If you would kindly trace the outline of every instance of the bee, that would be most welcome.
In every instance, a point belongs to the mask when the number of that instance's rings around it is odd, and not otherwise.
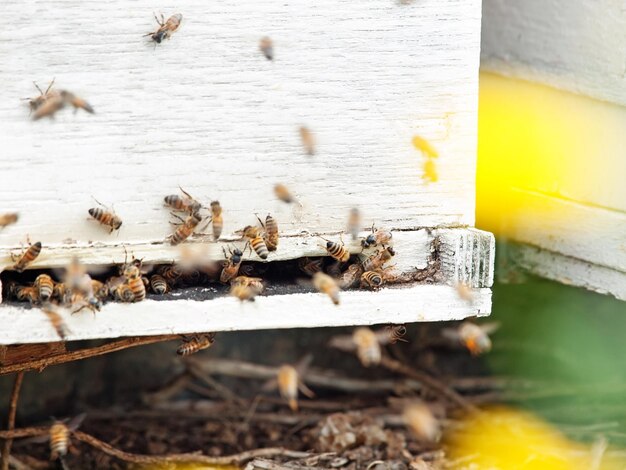
[[[15,286],[13,289],[13,293],[16,299],[23,302],[28,300],[32,304],[37,303],[39,300],[37,289],[35,287],[25,286]]]
[[[455,287],[458,295],[461,299],[471,304],[474,300],[474,296],[472,290],[466,283],[458,282]]]
[[[422,403],[414,403],[405,408],[402,415],[405,425],[410,429],[416,438],[420,440],[433,442],[438,440],[440,436],[440,426],[438,421],[428,407]]]
[[[168,285],[173,287],[177,285],[180,281],[182,277],[183,273],[182,269],[176,265],[169,265],[167,266],[163,266],[159,269],[158,273],[165,279]]]
[[[248,238],[248,246],[252,248],[261,259],[266,260],[269,254],[269,251],[265,242],[258,227],[248,226],[243,229],[243,233],[244,237]]]
[[[196,200],[188,193],[179,187],[180,191],[183,193],[183,197],[176,195],[171,195],[165,196],[164,201],[166,204],[175,210],[188,213],[193,214],[199,211],[202,207],[200,203]]]
[[[202,218],[198,212],[192,214],[185,220],[179,219],[183,222],[177,229],[168,239],[172,245],[178,245],[191,236],[195,229],[202,220]]]
[[[40,95],[34,98],[26,98],[29,102],[30,109],[31,113],[35,111],[41,107],[46,101],[54,96],[58,95],[58,91],[50,91],[54,83],[55,79],[53,79],[50,83],[45,92],[43,92],[36,82],[33,82],[34,86],[36,87],[40,94]]]
[[[390,244],[392,238],[392,234],[390,231],[383,229],[375,229],[374,225],[372,225],[371,234],[366,237],[365,239],[361,240],[361,244],[364,249],[380,245],[384,246]]]
[[[426,157],[430,159],[438,157],[438,153],[436,149],[425,139],[417,135],[413,137],[412,142],[413,146],[418,150],[423,153]]]
[[[17,260],[13,266],[12,270],[13,269],[19,273],[23,272],[29,264],[30,264],[38,257],[41,252],[42,248],[41,242],[37,242],[33,244],[27,239],[29,246],[23,253],[20,257],[17,257],[12,254],[11,255],[13,261]]]
[[[51,456],[51,460],[62,459],[68,452],[70,445],[70,433],[78,428],[86,416],[84,413],[77,416],[68,421],[55,421],[50,428],[49,433]]]
[[[54,288],[54,283],[52,279],[49,275],[45,274],[41,274],[35,279],[34,286],[37,290],[38,296],[41,301],[46,302],[50,299],[53,294]]]
[[[34,120],[38,120],[44,117],[54,118],[55,113],[69,105],[73,106],[75,111],[76,111],[80,108],[92,114],[95,112],[91,105],[83,99],[70,92],[63,90],[59,90],[58,92],[52,93],[39,105],[32,118]]]
[[[276,251],[278,243],[279,237],[279,233],[277,221],[269,214],[265,217],[267,218],[264,224],[258,216],[256,216],[264,230],[264,240],[269,251]]]
[[[299,269],[304,273],[312,277],[315,273],[322,271],[322,267],[323,259],[310,259],[307,257],[299,259],[298,264]]]
[[[361,225],[361,215],[359,209],[355,207],[351,209],[349,215],[348,219],[347,230],[350,234],[353,240],[357,240]]]
[[[313,283],[316,289],[321,293],[328,295],[332,301],[335,305],[339,305],[339,292],[340,290],[338,285],[334,279],[326,274],[322,272],[318,272],[313,275]]]
[[[113,295],[116,300],[125,303],[130,303],[135,301],[135,294],[128,284],[122,283],[117,286],[114,291]]]
[[[396,253],[392,247],[387,247],[382,250],[375,253],[363,261],[362,266],[364,269],[364,271],[374,271],[379,269],[383,267]]]
[[[336,260],[340,262],[347,262],[350,257],[350,253],[345,247],[342,240],[341,244],[328,240],[326,240],[326,250],[329,255]]]
[[[254,277],[242,276],[238,276],[231,281],[231,285],[242,285],[251,288],[255,290],[260,294],[264,290],[264,286],[262,278]]]
[[[61,315],[50,303],[42,307],[42,312],[46,315],[51,324],[60,338],[64,341],[71,332],[67,326]]]
[[[380,345],[379,339],[374,331],[366,327],[359,327],[353,332],[352,339],[356,347],[357,356],[364,367],[368,367],[379,364],[382,356],[382,351]]]
[[[223,248],[224,255],[226,259],[223,266],[220,276],[220,282],[227,283],[238,275],[242,260],[243,253],[237,247],[233,250],[229,249],[230,256],[228,256],[225,249]]]
[[[379,338],[382,344],[388,343],[389,344],[396,344],[398,341],[407,342],[407,341],[404,337],[407,331],[405,325],[389,325],[379,334]]]
[[[299,133],[301,141],[305,151],[308,156],[315,156],[315,139],[313,134],[306,126],[301,126],[299,129]]]
[[[360,288],[367,288],[372,290],[376,290],[380,288],[383,284],[383,278],[378,272],[374,271],[366,271],[361,275],[360,282]]]
[[[102,301],[106,300],[108,294],[108,290],[106,286],[103,282],[97,280],[91,279],[91,289],[93,293],[98,300]]]
[[[277,198],[286,203],[291,203],[296,202],[295,198],[285,185],[279,183],[274,186],[274,192]]]
[[[73,308],[72,314],[76,314],[86,308],[90,310],[95,314],[95,312],[100,310],[102,306],[102,302],[94,295],[90,292],[87,294],[77,291],[72,291],[68,294],[66,294],[66,303],[68,306]]]
[[[273,43],[271,39],[269,37],[265,36],[266,37],[262,37],[259,43],[259,49],[268,60],[273,60],[274,56]]]
[[[354,263],[349,266],[346,271],[342,273],[340,278],[339,283],[342,289],[353,288],[359,281],[364,271],[362,267],[359,263]]]
[[[212,201],[210,205],[212,214],[211,223],[212,223],[213,235],[215,240],[219,240],[220,237],[223,230],[223,224],[222,209],[219,201]]]
[[[251,286],[246,285],[238,283],[231,285],[230,294],[234,297],[238,298],[241,302],[248,301],[254,301],[255,297],[260,293],[256,289]]]
[[[492,343],[489,335],[494,332],[499,328],[499,323],[487,323],[478,325],[468,321],[463,321],[459,327],[455,329],[451,328],[443,328],[442,335],[447,338],[456,342],[459,342],[469,350],[472,355],[476,356],[491,351]]]
[[[126,281],[134,296],[134,301],[137,302],[144,300],[146,295],[146,287],[143,281],[141,273],[140,268],[133,264],[125,266],[124,273],[125,278],[126,276]]]
[[[7,213],[3,214],[0,214],[0,228],[2,229],[8,226],[17,222],[19,217],[18,213]]]
[[[150,285],[152,289],[155,294],[162,295],[168,292],[169,287],[165,278],[160,275],[156,274],[151,276],[150,281]]]
[[[58,283],[54,285],[52,298],[57,300],[61,303],[65,303],[65,299],[67,294],[71,292],[68,288],[65,283]]]
[[[88,212],[90,216],[101,224],[110,228],[110,234],[115,230],[119,230],[122,225],[122,221],[120,217],[116,215],[113,210],[109,211],[105,206],[96,200],[96,202],[103,208],[90,208]]]
[[[151,36],[151,38],[155,43],[159,44],[165,39],[169,39],[174,32],[178,29],[182,20],[182,14],[175,14],[169,17],[166,22],[162,13],[160,19],[154,14],[155,19],[160,26],[156,31],[151,33],[148,33],[144,36]]]
[[[191,338],[183,337],[183,342],[177,350],[177,354],[183,356],[187,356],[195,353],[201,350],[211,347],[214,342],[215,334],[213,333],[206,334],[194,335]]]

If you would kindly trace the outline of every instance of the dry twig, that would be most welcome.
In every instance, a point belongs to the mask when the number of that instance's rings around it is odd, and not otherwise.
[[[23,380],[24,372],[18,372],[15,378],[10,400],[7,429],[10,431],[14,430],[17,408],[17,404],[21,387]],[[7,438],[4,443],[0,460],[1,465],[0,466],[2,470],[9,470],[9,460],[12,443],[12,438]]]

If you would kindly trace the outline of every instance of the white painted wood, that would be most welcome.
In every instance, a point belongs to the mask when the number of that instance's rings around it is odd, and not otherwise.
[[[241,304],[236,298],[224,297],[207,302],[185,300],[175,301],[157,301],[149,300],[136,304],[110,304],[95,316],[90,313],[65,316],[71,333],[69,340],[215,331],[253,330],[257,329],[399,323],[461,319],[473,315],[485,315],[490,311],[491,293],[487,288],[474,290],[474,301],[470,304],[459,297],[454,287],[438,285],[418,285],[413,287],[385,288],[378,292],[350,291],[341,293],[341,304],[335,307],[330,300],[321,294],[308,293],[260,297],[253,303]],[[27,310],[17,307],[4,305],[0,309],[0,344],[28,343],[58,341],[58,337],[42,313],[38,309]]]
[[[104,2],[9,0],[3,2],[3,15],[12,20],[0,33],[0,127],[2,134],[0,210],[19,210],[21,222],[0,233],[0,249],[17,247],[27,233],[50,246],[72,238],[82,256],[89,257],[88,242],[116,245],[131,243],[138,252],[164,240],[170,232],[168,211],[162,207],[163,196],[176,192],[179,185],[204,202],[218,198],[224,208],[225,238],[255,219],[253,213],[276,215],[285,234],[294,235],[302,231],[331,233],[344,229],[349,207],[360,206],[367,224],[373,222],[396,229],[473,224],[480,0],[426,0],[403,6],[390,1],[356,3],[347,0],[235,1],[211,2],[192,0],[176,6],[166,1]],[[43,87],[55,76],[58,88],[70,90],[90,101],[97,114],[62,110],[55,120],[29,121],[27,106],[19,98],[34,96],[33,79]],[[154,48],[142,34],[155,29],[152,11],[183,14],[182,26],[170,40]],[[422,178],[422,157],[410,144],[415,133],[429,139],[438,150],[438,183],[425,183]],[[87,219],[87,210],[94,205],[91,196],[114,207],[124,222],[119,234],[111,234]],[[295,192],[304,206],[297,210],[275,200],[271,187],[281,181]],[[315,134],[319,148],[314,158],[305,157],[298,136],[299,125],[306,124]],[[267,34],[274,40],[276,61],[267,61],[258,50],[258,39]]]
[[[626,3],[622,0],[483,0],[483,27],[481,59],[483,69],[543,83],[610,102],[626,105]]]

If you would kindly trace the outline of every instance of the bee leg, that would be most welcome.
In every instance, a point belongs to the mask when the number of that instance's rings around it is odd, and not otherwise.
[[[311,399],[315,398],[315,393],[305,384],[301,381],[299,381],[298,384],[298,388],[302,394]]]

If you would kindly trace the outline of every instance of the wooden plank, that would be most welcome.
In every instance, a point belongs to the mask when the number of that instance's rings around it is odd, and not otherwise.
[[[58,342],[41,343],[37,344],[22,344],[9,346],[6,350],[4,358],[0,356],[0,366],[8,366],[33,360],[61,354],[66,352],[65,343],[56,341]]]
[[[483,27],[481,57],[481,68],[516,77],[530,80],[626,106],[626,63],[624,47],[626,43],[626,6],[622,0],[483,0]]]
[[[169,40],[155,48],[141,35],[155,28],[152,12],[176,13],[167,2],[137,0],[131,9],[121,0],[72,4],[58,0],[41,7],[36,1],[7,0],[2,12],[13,20],[11,27],[0,31],[0,50],[5,66],[0,73],[0,123],[4,132],[0,174],[9,176],[0,187],[2,210],[18,210],[22,220],[0,233],[0,249],[18,247],[26,234],[45,243],[52,258],[66,238],[82,257],[91,257],[92,244],[131,245],[138,251],[162,242],[171,231],[168,211],[162,207],[163,196],[176,191],[179,185],[204,202],[219,198],[224,208],[224,237],[254,221],[254,213],[276,215],[285,234],[337,232],[344,229],[349,208],[360,206],[367,224],[374,222],[397,229],[473,224],[480,0],[426,0],[403,6],[392,2],[356,4],[347,0],[289,1],[229,0],[217,3],[193,0],[181,5],[182,28]],[[90,101],[97,114],[60,112],[55,120],[30,121],[27,108],[18,99],[35,95],[32,80],[43,86],[55,76],[58,88],[66,88]],[[95,223],[86,221],[88,209],[94,205],[91,196],[114,207],[124,222],[119,234],[110,235]],[[423,158],[410,143],[416,133],[430,140],[438,150],[438,183],[426,183],[423,178]],[[305,156],[297,135],[300,124],[310,126],[319,144],[316,157]],[[281,181],[295,192],[303,207],[295,209],[275,200],[271,187]],[[275,42],[276,60],[269,62],[258,52],[258,38],[268,33]]]

